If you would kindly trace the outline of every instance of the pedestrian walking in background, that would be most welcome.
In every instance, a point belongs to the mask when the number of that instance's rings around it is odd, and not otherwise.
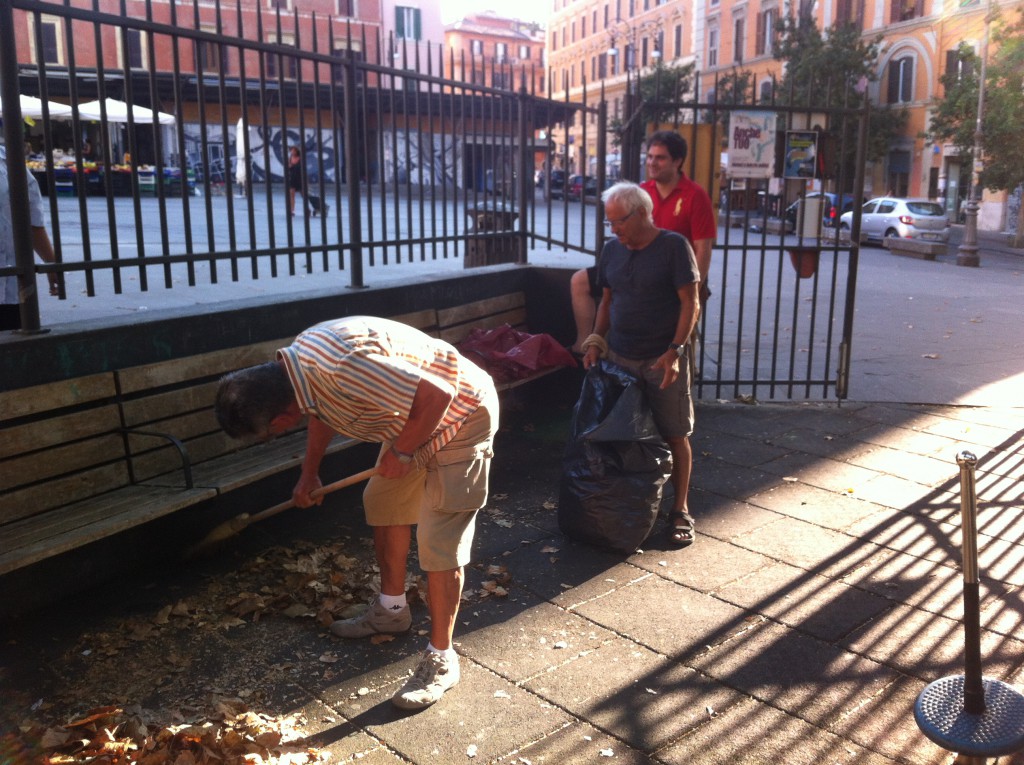
[[[308,209],[305,198],[305,190],[303,179],[302,156],[298,147],[292,146],[289,150],[289,157],[287,181],[288,187],[288,203],[290,216],[294,216],[295,197],[297,193],[302,195],[303,199],[303,206],[308,216]]]
[[[307,445],[301,475],[292,495],[297,507],[322,503],[311,494],[321,486],[320,463],[335,433],[382,445],[375,475],[368,481],[363,497],[367,523],[373,527],[376,556],[381,574],[381,594],[362,616],[333,623],[331,633],[348,639],[403,632],[411,628],[411,611],[406,601],[405,580],[412,525],[416,524],[420,566],[427,572],[430,641],[412,678],[392,698],[395,706],[414,711],[433,704],[459,680],[459,660],[451,643],[478,512],[486,502],[493,438],[498,426],[498,398],[490,375],[447,343],[400,323],[375,317],[350,317],[320,324],[300,334],[291,346],[278,351],[277,360],[228,375],[219,386],[215,408],[219,422],[229,436],[277,435],[296,426],[308,415]]]

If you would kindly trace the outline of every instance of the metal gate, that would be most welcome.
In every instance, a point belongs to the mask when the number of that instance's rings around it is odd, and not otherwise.
[[[649,76],[643,89],[639,79],[627,84],[625,107],[618,131],[596,136],[597,156],[616,157],[616,163],[597,163],[597,188],[603,188],[613,176],[642,180],[644,137],[659,129],[674,129],[688,141],[687,175],[708,190],[719,217],[719,235],[713,247],[711,273],[705,276],[713,293],[698,324],[702,340],[696,364],[695,393],[704,398],[790,399],[820,397],[846,399],[859,246],[860,202],[863,197],[868,108],[793,105],[796,99],[744,100],[741,93],[732,94],[731,102],[661,100]],[[746,137],[743,127],[760,122],[774,126],[765,140],[769,178],[743,178],[727,161]],[[597,106],[578,105],[582,129],[572,139],[564,128],[562,147],[588,142],[589,122],[607,126],[608,104],[602,91]],[[599,219],[594,231],[595,253],[603,242]],[[838,103],[851,103],[839,93]]]

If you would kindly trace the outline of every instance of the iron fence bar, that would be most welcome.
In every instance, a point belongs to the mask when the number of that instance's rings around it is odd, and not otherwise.
[[[57,197],[55,190],[55,175],[53,165],[53,152],[54,146],[51,130],[44,130],[45,176],[51,219],[55,224],[50,228],[56,264],[63,263],[62,235],[58,212]],[[47,66],[44,57],[40,57],[37,73],[37,81],[42,103],[44,124],[49,121],[49,96]],[[81,137],[79,131],[73,126],[73,137],[76,159],[81,165]],[[37,50],[42,50],[42,27],[41,20],[37,15],[34,23]],[[66,298],[66,286],[64,278],[58,278],[58,294],[61,300]],[[73,113],[73,124],[78,124],[77,114]]]
[[[261,122],[261,128],[263,132],[263,142],[264,194],[268,213],[266,217],[266,223],[270,241],[276,241],[276,227],[273,200],[273,181],[269,133],[268,116],[271,106],[267,88],[267,67],[268,57],[274,54],[265,50],[258,50],[259,76],[259,99]],[[261,4],[257,3],[256,12],[257,38],[263,41],[265,32]],[[269,264],[271,278],[278,278],[278,265],[276,257],[271,257]]]
[[[357,164],[357,138],[354,131],[356,108],[356,62],[352,55],[345,57],[343,66],[344,80],[343,98],[345,119],[344,124],[345,178],[347,182],[349,205],[350,263],[351,267],[350,288],[359,289],[366,287],[363,274],[363,266],[360,186],[357,178],[353,177]]]
[[[30,221],[30,203],[28,191],[28,169],[25,161],[20,98],[17,76],[18,67],[13,22],[13,11],[9,0],[0,0],[0,95],[5,105],[4,134],[7,147],[6,160],[12,221]],[[34,261],[33,245],[29,225],[14,225],[12,230],[20,305],[19,312],[23,334],[41,333],[41,327]]]
[[[222,160],[223,188],[227,212],[227,225],[230,251],[236,255],[230,259],[230,280],[237,283],[239,276],[237,253],[238,249],[234,203],[233,174],[231,170],[228,131],[226,87],[225,83],[227,72],[226,62],[227,58],[223,42],[223,23],[222,0],[215,0],[214,6],[216,10],[216,30],[218,38],[216,45],[216,59],[218,107],[221,131],[220,149]],[[240,59],[244,56],[243,50],[239,49]]]
[[[182,111],[183,104],[181,82],[181,68],[180,37],[172,36],[171,54],[172,60],[172,79],[176,113],[175,135],[177,146],[179,168],[184,176],[181,190],[182,204],[182,215],[186,252],[190,253],[194,251],[191,209],[188,180],[188,168]],[[187,263],[187,277],[189,286],[196,286],[195,262],[190,259]],[[171,25],[177,26],[177,3],[170,3],[169,8]]]
[[[237,178],[237,163],[241,162],[245,179],[242,185],[241,195],[246,201],[246,219],[249,236],[249,248],[250,252],[256,248],[257,238],[252,188],[253,188],[253,171],[250,155],[251,142],[248,99],[247,52],[245,48],[239,48],[239,82],[238,86],[240,115],[239,120],[244,141],[244,146],[238,146],[238,137],[236,133],[236,152],[241,152],[241,156],[236,156],[236,164],[235,173]],[[244,38],[243,18],[241,0],[236,0],[237,35],[239,40]],[[250,275],[254,280],[258,278],[258,261],[250,255]]]
[[[124,80],[124,91],[122,95],[126,104],[128,154],[130,155],[130,161],[125,163],[129,169],[129,177],[132,187],[133,213],[136,231],[136,251],[141,261],[138,271],[140,289],[144,290],[148,289],[148,272],[144,264],[146,233],[143,228],[143,220],[139,192],[140,188],[138,164],[140,157],[138,149],[134,115],[135,98],[133,82],[127,60],[128,40],[126,27],[121,27],[118,31],[120,35],[121,49],[125,54],[122,63],[122,73]],[[121,15],[127,18],[127,9],[125,0],[120,0]]]
[[[157,114],[163,107],[156,84],[156,62],[153,32],[146,29],[145,34],[147,54],[147,62],[150,103],[153,113],[153,125],[156,161],[155,186],[158,201],[161,254],[170,255],[169,229],[167,223],[167,210],[164,189],[164,176],[165,170],[163,154],[163,135],[158,126]],[[170,265],[164,265],[164,286],[169,289],[174,282]],[[146,0],[146,22],[152,22],[152,0]],[[144,33],[140,31],[140,39]],[[125,54],[127,59],[127,49]]]

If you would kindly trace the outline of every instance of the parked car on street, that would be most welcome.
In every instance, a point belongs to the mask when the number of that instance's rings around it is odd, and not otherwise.
[[[855,205],[855,200],[852,194],[842,194],[840,203],[840,195],[833,193],[812,192],[797,200],[787,207],[783,216],[786,222],[786,231],[792,233],[796,231],[799,209],[806,199],[821,199],[822,226],[826,228],[836,227],[842,214],[852,210]]]
[[[570,200],[580,200],[583,196],[595,198],[598,196],[597,182],[595,178],[588,176],[572,175],[567,183],[566,198]]]
[[[861,209],[861,242],[878,242],[888,247],[887,240],[894,238],[917,239],[928,241],[948,242],[950,230],[949,222],[942,205],[927,199],[882,197],[869,200]],[[840,228],[848,231],[852,226],[852,211],[841,215]]]
[[[564,195],[564,191],[566,179],[566,175],[565,171],[559,169],[555,169],[550,171],[550,183],[549,196],[553,199],[562,199]],[[545,176],[542,175],[539,184],[540,188],[544,188]]]

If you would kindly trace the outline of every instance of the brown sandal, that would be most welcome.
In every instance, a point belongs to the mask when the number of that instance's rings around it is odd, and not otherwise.
[[[674,511],[669,513],[668,520],[670,527],[670,540],[678,547],[683,548],[687,547],[693,543],[695,539],[695,528],[694,519],[687,512],[681,511]]]

